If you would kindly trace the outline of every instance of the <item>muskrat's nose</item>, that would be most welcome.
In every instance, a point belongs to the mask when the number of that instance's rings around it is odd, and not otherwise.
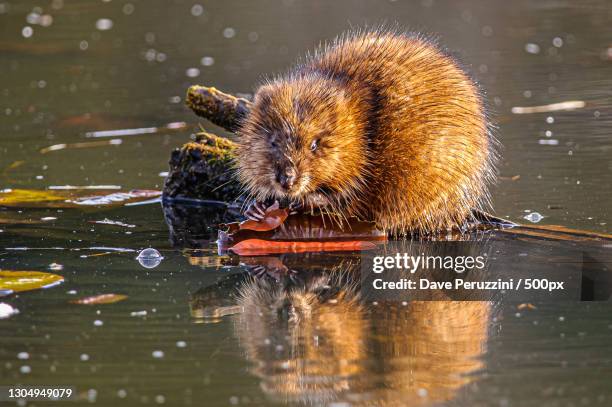
[[[277,172],[277,180],[283,189],[287,190],[291,190],[295,183],[296,179],[296,170],[290,168],[283,171],[283,170]]]

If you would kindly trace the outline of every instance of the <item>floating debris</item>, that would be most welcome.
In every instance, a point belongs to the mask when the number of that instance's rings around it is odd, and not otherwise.
[[[63,270],[64,266],[60,264],[56,263],[52,263],[47,267],[52,271],[59,271]]]
[[[89,305],[110,304],[122,301],[128,298],[128,295],[116,294],[99,294],[101,295],[92,296],[70,301],[71,304]]]
[[[135,228],[136,226],[137,225],[129,224],[119,221],[114,221],[110,219],[106,218],[105,219],[98,221],[90,221],[90,223],[119,226],[130,228]]]
[[[515,114],[524,114],[539,113],[557,111],[568,110],[572,110],[582,108],[586,106],[586,102],[577,100],[575,101],[568,101],[544,105],[528,107],[512,107],[511,111]]]
[[[140,264],[142,266],[146,268],[151,269],[157,267],[161,262],[164,258],[159,251],[153,248],[148,248],[141,251],[136,258]]]
[[[11,189],[0,190],[0,206],[17,207],[52,208],[72,208],[82,206],[90,206],[119,205],[145,201],[150,204],[152,198],[159,198],[161,195],[161,191],[153,190],[133,190],[126,192],[114,192],[109,194],[93,195],[89,192],[84,190],[75,190],[67,187],[62,189],[58,188],[45,190]]]
[[[558,145],[559,143],[559,141],[555,139],[540,139],[539,141],[538,139],[538,144],[543,145]]]
[[[518,310],[528,309],[531,310],[537,309],[538,308],[534,305],[530,303],[521,303],[523,304],[519,304],[517,307]]]
[[[48,189],[51,190],[77,190],[81,189],[86,190],[113,190],[113,189],[117,190],[121,189],[121,186],[115,185],[97,185],[83,186],[61,185],[55,186],[49,186]]]
[[[57,144],[46,147],[40,150],[40,154],[45,154],[54,151],[58,151],[66,149],[89,148],[95,147],[99,147],[111,145],[121,145],[123,141],[122,139],[110,139],[112,140],[103,141],[83,142],[66,144],[66,143]]]
[[[533,212],[523,217],[523,218],[533,223],[537,223],[541,221],[544,217],[545,216],[543,216],[537,212]]]
[[[171,122],[164,126],[158,127],[136,128],[131,129],[127,129],[109,130],[88,132],[84,135],[89,138],[114,137],[127,136],[147,134],[151,134],[167,130],[178,130],[183,129],[187,127],[187,122]]]
[[[73,203],[77,205],[85,205],[89,206],[94,205],[105,205],[114,204],[120,202],[132,200],[136,198],[143,198],[156,197],[161,195],[161,191],[147,190],[134,190],[127,192],[119,192],[101,196],[96,196],[80,198],[73,200],[68,200],[65,202]]]
[[[14,292],[18,292],[49,288],[60,284],[64,281],[64,277],[55,274],[35,271],[4,271],[0,271],[0,290]]]
[[[0,303],[0,319],[3,319],[8,318],[19,313],[19,310],[6,303]]]

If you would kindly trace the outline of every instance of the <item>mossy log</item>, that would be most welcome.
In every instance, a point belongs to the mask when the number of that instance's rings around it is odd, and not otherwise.
[[[188,200],[210,200],[228,202],[232,202],[239,199],[241,187],[233,175],[233,151],[236,145],[230,140],[205,132],[197,133],[195,140],[187,143],[172,152],[169,164],[169,172],[165,181],[163,194],[165,198]]]
[[[239,201],[240,197],[241,186],[233,175],[233,151],[236,145],[231,140],[206,132],[202,132],[196,135],[196,139],[173,151],[169,164],[169,172],[164,185],[163,193],[165,198],[202,201],[213,200],[228,202]],[[231,132],[235,132],[238,128],[241,119],[247,115],[251,107],[251,101],[224,93],[214,88],[195,85],[188,89],[186,103],[197,115]]]

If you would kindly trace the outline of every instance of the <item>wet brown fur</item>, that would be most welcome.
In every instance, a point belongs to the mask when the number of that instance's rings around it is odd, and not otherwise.
[[[488,203],[487,185],[493,178],[494,149],[479,88],[451,57],[437,47],[432,41],[418,35],[402,34],[379,30],[348,34],[327,45],[286,74],[264,84],[256,92],[253,109],[241,125],[237,158],[238,175],[250,194],[257,199],[288,198],[343,219],[353,216],[376,221],[379,227],[393,234],[434,231],[459,226],[468,218],[472,209],[481,208]],[[286,194],[275,179],[277,168],[294,168],[298,175],[295,189]],[[310,150],[313,140],[320,140],[316,152]]]

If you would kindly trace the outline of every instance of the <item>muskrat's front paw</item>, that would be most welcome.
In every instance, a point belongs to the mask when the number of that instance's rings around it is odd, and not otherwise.
[[[267,209],[277,203],[277,201],[272,202],[271,204],[267,202],[259,201],[253,201],[248,207],[244,213],[247,218],[256,221],[260,221],[265,217],[265,213]]]

